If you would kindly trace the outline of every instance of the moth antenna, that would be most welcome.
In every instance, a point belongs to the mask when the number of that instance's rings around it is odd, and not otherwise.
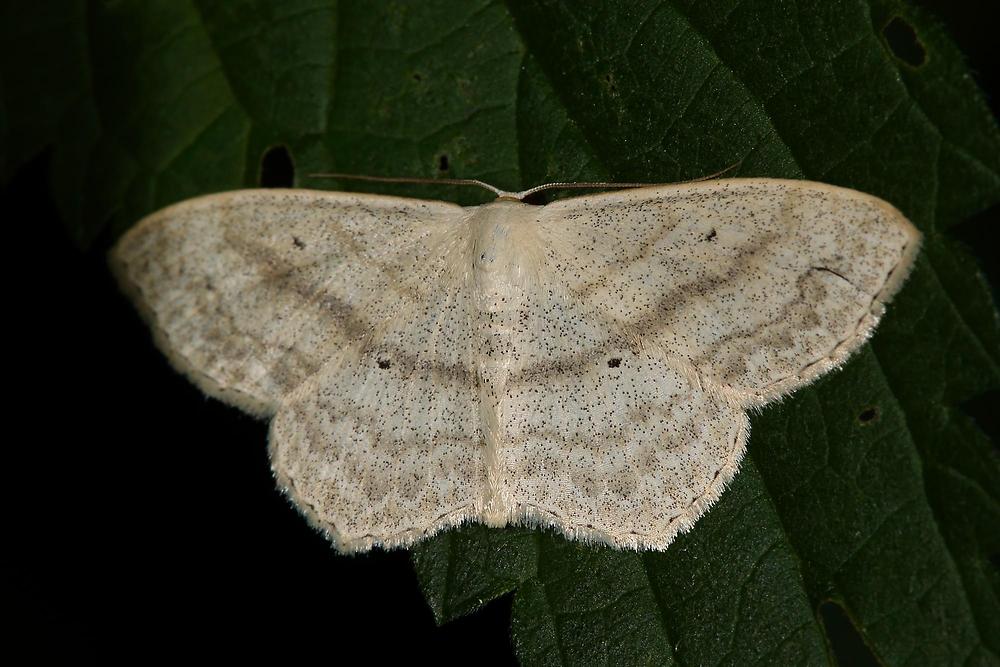
[[[737,168],[742,164],[741,160],[715,173],[693,179],[671,183],[655,182],[556,182],[539,185],[517,193],[513,193],[514,198],[523,199],[539,192],[551,189],[613,188],[619,188],[623,189],[656,186],[661,185],[690,183],[714,179]]]
[[[738,169],[742,164],[742,160],[740,160],[719,171],[708,175],[699,177],[686,181],[682,181],[679,183],[689,183],[715,179],[731,171]]]
[[[313,173],[306,176],[310,178],[329,178],[373,182],[442,185],[476,186],[483,188],[504,199],[522,200],[536,193],[552,189],[637,188],[668,184],[651,182],[613,182],[609,181],[589,182],[556,182],[539,185],[520,192],[507,192],[478,179],[461,178],[397,177],[335,173]],[[677,183],[688,183],[714,179],[740,166],[743,161],[739,161],[716,173]]]
[[[339,173],[313,173],[306,176],[310,178],[331,178],[372,182],[442,185],[466,185],[477,186],[488,190],[499,197],[507,196],[511,194],[483,181],[477,179],[455,178],[396,177],[351,174]]]

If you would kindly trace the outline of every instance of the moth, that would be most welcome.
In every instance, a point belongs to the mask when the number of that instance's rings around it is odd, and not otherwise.
[[[622,190],[570,198],[539,207],[522,201],[531,192],[497,192],[497,201],[478,206],[379,195],[303,190],[243,190],[190,199],[148,216],[122,237],[110,254],[115,273],[174,366],[208,394],[270,421],[269,452],[277,483],[305,516],[343,552],[404,546],[464,521],[550,526],[570,538],[634,549],[665,549],[716,501],[738,471],[750,435],[747,411],[764,406],[842,364],[870,335],[913,265],[921,235],[890,203],[856,191],[808,181],[735,178]]]

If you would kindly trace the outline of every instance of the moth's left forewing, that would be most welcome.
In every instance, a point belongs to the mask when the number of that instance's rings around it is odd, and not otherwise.
[[[591,311],[652,349],[658,349],[685,365],[710,390],[718,391],[740,406],[759,405],[807,383],[841,362],[864,342],[911,267],[919,244],[919,233],[893,206],[863,193],[817,183],[771,179],[730,179],[638,189],[571,199],[548,205],[539,216],[539,228],[549,254],[548,264],[561,285]]]

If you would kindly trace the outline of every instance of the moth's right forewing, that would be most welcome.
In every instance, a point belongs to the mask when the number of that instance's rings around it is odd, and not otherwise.
[[[427,279],[428,259],[464,218],[463,208],[443,202],[302,190],[248,190],[209,196],[183,202],[151,215],[126,234],[112,251],[111,262],[125,292],[130,295],[153,329],[157,343],[175,365],[207,393],[258,415],[272,415],[281,399],[313,373],[338,350],[367,333],[400,310],[400,304],[422,299],[435,288]]]

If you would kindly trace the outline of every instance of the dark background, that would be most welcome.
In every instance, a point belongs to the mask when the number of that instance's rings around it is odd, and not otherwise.
[[[510,596],[462,620],[438,628],[419,589],[406,550],[341,557],[301,519],[275,488],[266,454],[267,425],[206,397],[171,369],[107,272],[104,255],[112,239],[100,239],[93,249],[82,253],[69,239],[52,204],[48,186],[48,156],[43,154],[22,169],[1,193],[8,265],[16,267],[5,286],[13,305],[4,322],[15,338],[6,364],[17,369],[8,379],[7,449],[10,529],[7,550],[14,552],[3,594],[18,619],[12,635],[38,656],[56,653],[85,657],[142,645],[142,655],[247,652],[294,654],[304,650],[338,663],[356,650],[369,660],[432,660],[438,663],[512,663],[509,634]],[[960,2],[927,0],[919,3],[939,15],[963,51],[995,114],[998,109],[998,70],[992,61],[994,20]],[[990,230],[1000,229],[1000,209],[995,207],[960,227],[957,236],[970,245],[998,293],[998,244]],[[997,442],[997,392],[966,406]]]

